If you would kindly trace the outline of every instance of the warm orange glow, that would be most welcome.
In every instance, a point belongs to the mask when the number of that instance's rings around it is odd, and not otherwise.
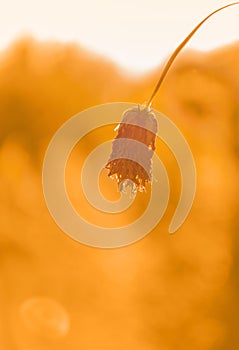
[[[170,72],[154,105],[176,123],[185,135],[195,157],[198,175],[197,195],[191,214],[179,232],[172,236],[168,235],[167,228],[178,199],[180,182],[177,164],[167,147],[157,138],[155,150],[166,165],[171,185],[170,205],[165,217],[150,235],[133,245],[120,249],[109,250],[86,247],[72,240],[55,225],[44,203],[41,182],[41,168],[46,148],[53,134],[69,117],[90,106],[113,101],[129,101],[143,103],[150,94],[158,76],[158,72],[137,80],[124,75],[114,66],[82,51],[74,45],[41,44],[27,40],[18,43],[0,56],[0,216],[1,281],[0,296],[0,349],[39,350],[110,349],[119,350],[192,349],[205,350],[226,349],[235,350],[239,347],[238,326],[238,207],[238,115],[239,103],[238,98],[239,46],[235,45],[209,54],[183,54]],[[111,217],[98,213],[85,203],[80,186],[80,173],[84,159],[90,151],[100,143],[115,137],[114,124],[90,133],[73,150],[66,169],[66,185],[72,202],[85,218],[111,227],[120,223],[126,224],[141,215],[148,202],[150,190],[139,195],[127,214]],[[106,171],[100,175],[100,185],[107,198],[117,198],[117,185],[109,180]]]
[[[123,0],[119,1],[105,0],[70,0],[66,1],[48,0],[35,1],[25,0],[18,1],[14,0],[8,0],[0,14],[0,50],[4,49],[15,40],[22,36],[29,35],[40,40],[52,40],[69,43],[74,42],[111,59],[132,72],[146,72],[154,69],[169,56],[179,43],[192,29],[198,23],[212,11],[229,3],[229,1],[221,0],[179,0],[160,1],[156,0]],[[206,51],[234,42],[238,40],[238,22],[239,6],[235,6],[224,11],[216,16],[204,26],[188,45],[189,48]]]

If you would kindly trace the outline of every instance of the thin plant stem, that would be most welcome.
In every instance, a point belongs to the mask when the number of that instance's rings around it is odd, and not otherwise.
[[[166,76],[171,66],[176,58],[180,52],[192,37],[202,25],[204,23],[212,16],[218,12],[224,9],[234,5],[239,5],[239,2],[234,2],[220,8],[211,13],[198,24],[190,33],[179,46],[178,46],[170,57],[165,66],[158,82],[154,89],[152,94],[146,105],[146,107],[151,107],[153,100]]]

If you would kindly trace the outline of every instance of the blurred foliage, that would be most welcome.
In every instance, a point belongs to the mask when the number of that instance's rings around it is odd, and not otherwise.
[[[115,101],[126,101],[142,103],[148,98],[161,70],[137,77],[127,73],[105,58],[91,54],[74,44],[40,43],[32,39],[25,39],[17,42],[0,54],[0,211],[1,215],[0,256],[1,281],[0,296],[1,313],[0,322],[0,348],[6,350],[102,349],[149,350],[193,349],[198,350],[235,350],[239,347],[238,328],[239,303],[237,296],[239,291],[238,260],[238,174],[239,47],[238,43],[211,53],[187,52],[179,57],[169,74],[155,102],[155,106],[175,122],[186,136],[195,157],[198,175],[198,185],[195,203],[189,217],[181,229],[173,237],[167,234],[168,226],[179,197],[180,175],[174,158],[164,144],[157,139],[157,152],[167,167],[171,186],[170,205],[164,218],[150,235],[133,245],[121,249],[103,250],[87,247],[71,240],[56,226],[47,210],[43,197],[41,185],[41,167],[46,148],[53,134],[69,117],[90,106]],[[89,136],[74,150],[69,164],[68,179],[69,193],[77,201],[78,172],[80,164],[95,141],[95,137],[112,136],[110,128]],[[145,206],[148,196],[141,195],[136,208],[139,212]],[[87,215],[87,209],[78,199],[78,209]],[[29,300],[40,300],[35,307]],[[28,310],[24,315],[24,305],[29,305]],[[58,336],[52,338],[52,332]],[[69,329],[65,325],[69,321]]]

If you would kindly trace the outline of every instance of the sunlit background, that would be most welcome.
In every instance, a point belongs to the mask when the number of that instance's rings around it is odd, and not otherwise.
[[[47,40],[52,39],[67,42],[76,42],[86,47],[109,57],[131,71],[140,72],[154,68],[171,53],[175,47],[192,29],[202,19],[211,11],[226,4],[224,0],[207,0],[195,1],[183,0],[179,1],[173,0],[164,1],[158,0],[145,0],[141,1],[131,0],[89,0],[85,1],[79,0],[58,1],[54,0],[31,1],[27,0],[18,1],[10,0],[6,2],[2,2],[0,16],[0,48],[3,49],[17,37],[30,34],[41,40]],[[188,47],[204,50],[211,49],[233,41],[238,38],[238,8],[233,6],[209,21],[192,40]]]
[[[72,240],[58,228],[47,210],[42,191],[42,164],[47,147],[56,130],[73,115],[95,105],[117,101],[143,103],[150,94],[158,78],[164,60],[197,23],[211,11],[226,3],[222,1],[105,1],[10,1],[1,2],[0,15],[0,289],[0,350],[7,350],[202,350],[237,350],[239,346],[238,326],[239,322],[239,234],[239,136],[239,34],[238,30],[239,4],[218,14],[202,27],[176,61],[156,98],[153,106],[171,119],[183,133],[193,152],[197,170],[197,193],[191,213],[180,230],[173,235],[168,235],[168,227],[179,199],[180,173],[176,160],[166,145],[157,138],[156,151],[166,168],[170,184],[170,200],[165,216],[150,234],[138,242],[125,248],[110,250],[88,247]],[[78,143],[70,156],[66,169],[66,185],[69,197],[75,208],[85,219],[101,225],[127,224],[140,215],[147,206],[150,189],[138,195],[132,209],[115,217],[101,212],[95,214],[83,196],[80,179],[83,163],[90,151],[103,141],[112,140],[116,134],[113,125],[94,130]],[[107,172],[103,169],[99,180],[102,193],[111,200],[118,198],[117,185],[107,177]]]

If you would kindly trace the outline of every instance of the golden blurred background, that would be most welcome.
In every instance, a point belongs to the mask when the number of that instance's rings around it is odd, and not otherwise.
[[[56,226],[45,205],[41,182],[42,163],[47,146],[55,131],[74,114],[94,105],[117,101],[143,102],[148,98],[162,68],[141,76],[132,76],[100,56],[91,54],[74,44],[62,44],[54,42],[41,43],[29,38],[20,40],[1,53],[0,60],[0,178],[1,202],[0,247],[1,251],[0,326],[0,350],[82,349],[169,350],[236,350],[239,346],[238,328],[239,318],[238,232],[239,228],[238,178],[239,152],[238,134],[239,86],[239,43],[234,44],[209,53],[187,51],[180,56],[168,76],[153,106],[172,119],[184,134],[191,147],[197,167],[197,195],[190,215],[180,230],[173,236],[168,235],[167,230],[178,200],[180,182],[178,168],[173,156],[164,144],[157,140],[157,153],[167,167],[171,187],[170,204],[165,216],[153,232],[140,241],[127,247],[112,250],[91,248],[73,241]],[[68,190],[79,211],[87,215],[89,208],[83,206],[77,195],[80,187],[79,165],[101,134],[99,130],[97,135],[93,134],[76,147],[69,162],[67,177]],[[141,193],[136,205],[136,213],[146,204],[148,196]],[[109,196],[113,188],[105,174],[101,181],[110,187]],[[102,131],[110,139],[115,133],[109,128]]]

